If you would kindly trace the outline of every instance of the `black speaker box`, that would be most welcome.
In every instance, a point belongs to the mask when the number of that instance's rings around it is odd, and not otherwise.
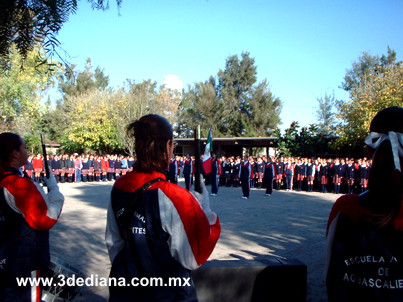
[[[199,302],[210,302],[214,301],[223,302],[238,302],[283,301],[306,302],[307,276],[307,269],[306,265],[296,259],[282,259],[275,257],[268,256],[257,260],[216,260],[208,261],[198,269],[192,272],[192,277],[195,284]]]

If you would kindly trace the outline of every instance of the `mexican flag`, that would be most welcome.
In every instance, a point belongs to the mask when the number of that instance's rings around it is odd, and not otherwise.
[[[203,159],[202,165],[206,175],[210,173],[211,173],[211,169],[212,161],[211,157],[212,147],[212,131],[210,127],[209,131],[205,149]]]

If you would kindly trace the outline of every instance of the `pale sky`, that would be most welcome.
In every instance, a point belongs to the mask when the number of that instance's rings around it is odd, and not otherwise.
[[[219,70],[225,68],[225,61],[229,56],[249,52],[257,67],[258,83],[267,78],[272,93],[282,101],[281,128],[286,129],[292,121],[298,121],[302,127],[316,122],[317,99],[333,92],[338,99],[345,99],[349,96],[339,88],[346,72],[365,50],[372,55],[386,54],[388,46],[396,51],[399,61],[403,56],[403,0],[342,0],[336,1],[316,0],[296,1],[235,0],[231,1],[208,0],[123,0],[119,15],[115,0],[110,0],[111,8],[107,11],[92,11],[89,3],[80,0],[78,10],[63,27],[58,36],[62,46],[70,55],[69,62],[78,65],[77,70],[83,70],[86,58],[90,57],[94,67],[99,66],[110,79],[110,85],[115,88],[122,87],[127,78],[138,83],[150,79],[159,83],[183,83],[183,87],[208,80],[209,76],[216,76]]]

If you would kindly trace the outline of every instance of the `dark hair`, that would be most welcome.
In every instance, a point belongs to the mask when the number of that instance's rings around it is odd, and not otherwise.
[[[393,106],[381,111],[377,113],[371,122],[370,128],[370,132],[374,132],[383,133],[387,134],[390,131],[398,132],[403,133],[403,107]]]
[[[7,132],[5,132],[0,134],[0,168],[3,168],[8,165],[11,153],[15,150],[19,150],[23,142],[22,138],[18,135],[13,133]]]
[[[363,199],[363,205],[374,214],[366,218],[374,224],[380,227],[384,227],[390,224],[399,212],[401,206],[403,194],[403,180],[402,173],[395,168],[390,140],[384,140],[373,153],[372,159],[373,161],[368,181],[369,198]],[[371,122],[370,128],[370,132],[374,132],[386,134],[391,131],[396,132],[403,133],[403,107],[394,106],[385,109],[377,113]],[[402,169],[403,158],[400,156],[400,165]]]
[[[172,127],[168,120],[156,114],[148,114],[135,121],[128,126],[128,132],[131,132],[135,139],[135,151],[137,158],[135,169],[139,171],[146,172],[166,170],[168,166],[169,162],[166,145],[168,141],[173,140],[173,132]]]

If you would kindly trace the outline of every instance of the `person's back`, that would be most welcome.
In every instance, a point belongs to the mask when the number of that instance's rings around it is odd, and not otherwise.
[[[56,181],[51,173],[45,180],[48,190],[48,194],[45,193],[42,187],[31,179],[20,174],[19,168],[25,164],[28,157],[24,141],[17,135],[13,133],[0,133],[0,140],[0,261],[0,301],[39,301],[40,297],[41,284],[36,285],[32,284],[24,286],[18,285],[15,278],[30,278],[37,281],[42,269],[50,263],[49,244],[49,231],[58,220],[63,205],[64,197],[59,191]]]
[[[124,301],[129,297],[136,297],[137,301],[197,301],[197,296],[193,285],[190,281],[192,267],[197,265],[196,254],[193,265],[190,261],[188,269],[172,257],[171,252],[176,253],[175,257],[188,257],[184,255],[192,254],[192,241],[185,245],[181,244],[180,248],[176,249],[178,242],[170,242],[170,232],[186,232],[186,225],[182,220],[181,213],[190,210],[187,205],[191,202],[183,198],[185,189],[167,181],[162,181],[154,184],[143,193],[143,197],[139,200],[134,210],[130,224],[133,234],[132,244],[126,244],[113,259],[110,277],[116,278],[125,277],[128,282],[133,278],[161,278],[163,284],[169,284],[169,278],[181,280],[177,286],[134,287],[126,288],[110,286],[111,301]],[[133,171],[119,178],[113,188],[111,196],[113,202],[112,207],[114,214],[118,217],[116,222],[120,225],[118,212],[124,209],[128,209],[134,200],[134,192],[146,183],[157,178],[166,179],[162,173],[140,173]],[[188,279],[190,283],[186,286],[180,283]],[[172,212],[170,206],[179,209]]]
[[[403,301],[403,206],[403,178],[402,174],[403,152],[403,107],[392,107],[379,112],[371,123],[370,134],[365,141],[373,158],[373,164],[369,177],[369,190],[359,195],[355,194],[344,195],[335,202],[329,217],[327,232],[328,245],[327,250],[326,283],[330,302],[337,301]],[[393,184],[385,190],[387,184]]]
[[[379,229],[375,227],[370,223],[363,221],[363,217],[367,214],[367,210],[360,205],[360,199],[366,197],[350,194],[339,198],[333,213],[338,213],[335,217],[331,216],[329,234],[332,244],[328,247],[330,256],[326,279],[329,301],[341,301],[345,302],[352,301],[403,301],[403,232],[397,229],[403,229],[403,225],[400,221],[395,227],[391,225],[385,228]]]
[[[220,234],[220,224],[217,215],[210,210],[208,193],[202,182],[203,194],[195,192],[191,193],[184,188],[167,181],[167,171],[174,149],[172,128],[167,120],[159,116],[150,114],[131,124],[129,129],[133,131],[136,143],[136,153],[138,158],[132,172],[120,177],[114,184],[111,195],[111,201],[107,215],[106,242],[111,262],[110,277],[127,282],[136,281],[138,286],[109,286],[110,294],[109,301],[179,301],[197,301],[197,296],[191,277],[191,271],[197,268],[205,262],[212,252]],[[162,282],[162,286],[153,286],[147,282]]]

